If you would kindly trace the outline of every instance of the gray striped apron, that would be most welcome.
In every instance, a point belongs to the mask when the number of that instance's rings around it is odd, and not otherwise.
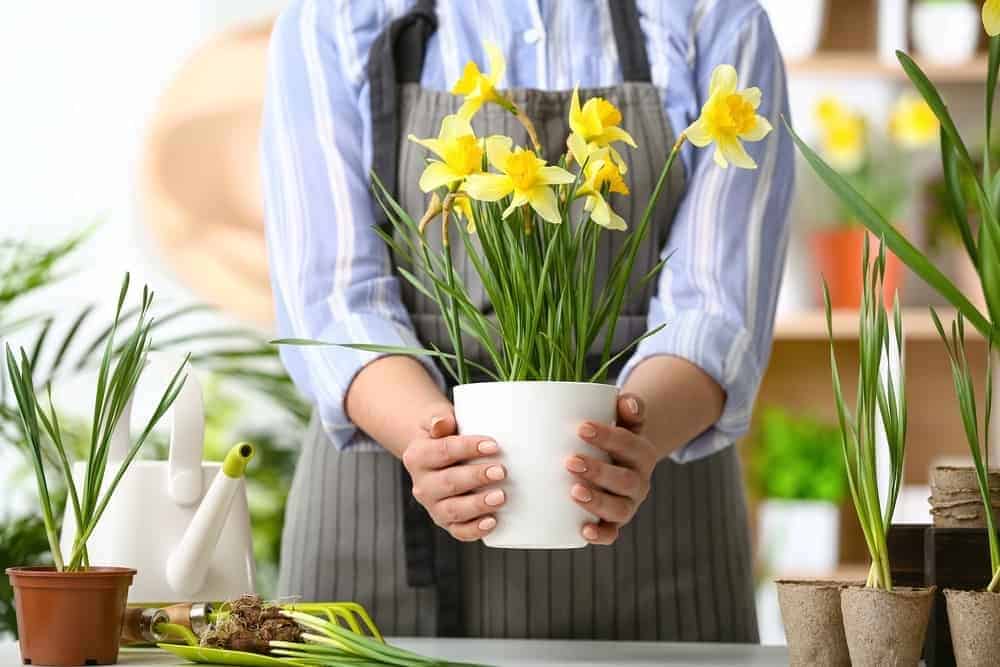
[[[311,600],[356,600],[367,607],[384,633],[397,636],[460,635],[483,637],[757,642],[746,506],[740,463],[734,447],[690,464],[662,461],[654,471],[650,495],[614,545],[562,551],[488,549],[479,542],[460,544],[434,525],[412,497],[398,461],[385,451],[338,452],[314,417],[304,442],[286,511],[279,593]],[[425,151],[405,140],[406,135],[436,136],[441,117],[458,109],[460,99],[419,87],[425,44],[436,27],[433,1],[421,0],[408,14],[391,23],[373,47],[370,64],[375,145],[373,168],[412,216],[420,217],[427,201],[415,184],[424,166]],[[598,94],[617,105],[640,148],[626,152],[631,197],[615,199],[616,210],[627,220],[638,220],[675,137],[665,116],[660,90],[652,85],[634,0],[609,0],[625,84],[581,91],[581,100]],[[570,91],[513,90],[512,95],[534,121],[548,160],[564,151]],[[654,266],[668,240],[670,223],[683,191],[683,174],[677,169],[660,201],[646,247],[638,255],[633,276],[641,276]],[[435,304],[402,280],[404,299],[421,340],[449,349],[448,338]],[[615,339],[617,349],[644,331],[652,287],[636,287],[623,313]],[[525,144],[524,132],[506,112],[488,105],[472,121],[478,137],[502,132]],[[490,308],[459,243],[451,245],[456,264],[486,313]],[[599,266],[606,267],[624,236],[606,232]]]

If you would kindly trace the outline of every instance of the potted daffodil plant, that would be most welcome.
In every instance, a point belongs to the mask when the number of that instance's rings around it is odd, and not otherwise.
[[[615,418],[617,388],[605,383],[613,364],[659,327],[617,349],[612,342],[629,290],[654,278],[664,260],[645,276],[632,276],[635,258],[650,231],[654,208],[683,145],[715,146],[714,160],[721,167],[755,167],[740,141],[761,141],[772,128],[756,111],[762,98],[759,88],[737,89],[737,72],[730,64],[716,67],[701,116],[680,135],[665,161],[653,193],[639,221],[627,221],[615,211],[615,198],[628,196],[627,150],[640,148],[621,124],[622,114],[610,101],[598,97],[582,100],[575,90],[568,111],[566,151],[549,161],[542,153],[531,121],[502,88],[503,57],[493,45],[486,44],[492,72],[484,73],[471,61],[451,92],[465,98],[458,113],[443,117],[437,138],[409,137],[432,154],[418,184],[428,196],[426,211],[406,211],[375,178],[374,193],[393,229],[378,231],[400,260],[399,274],[437,304],[447,328],[451,349],[386,347],[355,341],[278,340],[278,344],[336,344],[379,353],[426,355],[435,358],[452,380],[455,412],[460,432],[495,438],[509,473],[503,484],[510,500],[497,514],[497,527],[484,541],[488,546],[516,548],[577,548],[586,544],[579,531],[588,516],[569,496],[573,480],[561,463],[572,454],[607,457],[577,437],[576,428],[587,419],[611,424]],[[484,104],[500,105],[523,126],[532,145],[519,147],[509,136],[475,136],[470,120]],[[482,309],[453,263],[453,247],[460,243],[491,306]],[[607,234],[625,235],[604,276],[599,274],[596,258]],[[485,362],[468,354],[468,340],[484,351]],[[441,233],[441,243],[429,244],[430,235]]]
[[[941,162],[948,208],[955,229],[979,279],[984,309],[974,306],[970,296],[945,276],[944,272],[890,224],[885,215],[792,131],[792,136],[806,160],[849,210],[917,275],[921,277],[956,309],[957,317],[949,332],[935,312],[931,315],[947,348],[960,405],[960,414],[974,463],[973,477],[982,500],[984,521],[988,536],[990,569],[982,573],[982,592],[946,592],[948,613],[955,656],[959,665],[993,664],[1000,649],[995,625],[1000,615],[1000,576],[1000,549],[993,511],[987,441],[992,384],[992,368],[986,368],[986,407],[982,422],[978,416],[972,373],[965,351],[965,331],[967,323],[985,337],[991,356],[1000,338],[1000,174],[986,140],[980,164],[976,164],[940,94],[921,68],[904,52],[896,52],[902,68],[940,123]],[[985,103],[985,137],[991,137],[994,102],[1000,64],[1000,0],[986,0],[981,13],[989,39]],[[970,224],[973,209],[978,226]]]

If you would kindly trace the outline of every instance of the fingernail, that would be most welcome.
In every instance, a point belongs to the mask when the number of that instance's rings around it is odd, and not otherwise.
[[[498,447],[496,443],[492,441],[483,441],[478,444],[478,451],[483,454],[489,455],[494,454],[498,451]]]
[[[636,398],[632,397],[627,397],[626,403],[629,409],[632,414],[638,416],[640,411],[640,407],[638,402]]]
[[[598,537],[598,531],[597,527],[593,524],[586,524],[583,529],[582,533],[585,538],[589,540],[596,540]]]
[[[586,487],[582,485],[574,485],[571,492],[573,497],[580,502],[590,502],[593,497],[591,491]]]
[[[443,417],[436,416],[431,419],[430,424],[430,429],[433,430],[434,426],[438,423],[442,421],[443,421]]]
[[[567,462],[567,468],[571,471],[577,473],[583,473],[587,472],[587,468],[585,462],[581,459],[577,457],[571,457]]]
[[[487,517],[478,522],[478,528],[483,531],[488,531],[493,529],[496,525],[496,519],[492,517]]]
[[[588,424],[585,424],[580,427],[578,432],[581,437],[589,439],[596,437],[597,433],[596,429],[592,425]]]
[[[502,490],[495,490],[490,492],[485,496],[484,500],[487,505],[495,507],[504,503],[505,495]]]
[[[490,466],[486,471],[486,477],[491,480],[498,481],[503,480],[506,475],[504,468],[501,466]]]

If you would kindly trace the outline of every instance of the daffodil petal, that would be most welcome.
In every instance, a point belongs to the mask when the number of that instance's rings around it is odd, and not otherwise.
[[[712,72],[709,89],[709,97],[719,93],[724,94],[730,94],[735,92],[738,80],[737,70],[731,65],[727,64],[720,64]]]
[[[636,148],[637,144],[629,133],[620,127],[616,126],[607,126],[601,134],[601,139],[603,143],[609,143],[617,141],[621,141],[634,148]]]
[[[540,183],[547,184],[552,184],[571,183],[575,180],[575,176],[571,173],[557,166],[545,166],[538,169],[538,178]]]
[[[457,115],[468,120],[472,118],[481,107],[483,103],[483,100],[477,97],[467,97],[457,112]]]
[[[481,201],[497,201],[510,194],[514,189],[512,180],[508,176],[496,174],[474,174],[466,178],[463,189],[471,198]]]
[[[580,134],[572,131],[567,140],[567,146],[572,157],[576,162],[582,165],[586,162],[589,154],[587,143]]]
[[[708,145],[712,141],[712,137],[707,125],[702,118],[699,118],[684,131],[687,140],[695,146],[700,148]]]
[[[451,92],[456,95],[466,95],[475,90],[479,77],[481,74],[477,64],[473,61],[469,61],[466,65],[460,78],[454,85]]]
[[[739,138],[748,141],[759,141],[765,138],[771,132],[773,128],[769,121],[762,116],[756,116],[754,126],[747,132],[740,134]]]
[[[463,175],[459,174],[442,162],[432,161],[424,170],[420,177],[418,184],[421,190],[426,193],[435,190],[440,187],[461,179]]]
[[[573,92],[571,99],[569,118],[569,124],[573,134],[583,135],[582,113],[579,99],[578,86],[575,86]]]
[[[440,157],[444,157],[444,147],[442,142],[438,139],[431,138],[427,139],[420,139],[412,134],[408,134],[408,140],[426,148],[435,154]]]
[[[450,141],[462,136],[474,135],[469,119],[458,114],[446,115],[442,121],[439,137],[440,141]]]
[[[1000,34],[1000,0],[986,0],[982,10],[982,18],[985,29],[988,35],[993,36]]]
[[[499,87],[505,75],[506,67],[506,60],[497,45],[488,41],[483,43],[487,56],[489,71],[488,77],[495,87]]]
[[[717,141],[716,162],[718,162],[719,152],[721,152],[725,161],[737,167],[747,169],[756,169],[757,166],[755,162],[746,151],[741,142],[735,138],[723,138]]]
[[[624,219],[613,211],[610,206],[604,198],[598,195],[594,195],[590,199],[592,207],[591,218],[595,223],[605,228],[612,230],[621,231],[627,229]]]
[[[534,188],[527,193],[527,199],[531,206],[541,218],[551,223],[560,223],[561,219],[559,214],[557,198],[551,187],[545,186]]]
[[[622,155],[613,147],[609,147],[609,149],[612,159],[617,167],[620,174],[624,176],[628,170],[628,166]]]
[[[762,98],[762,91],[757,87],[753,87],[740,91],[738,93],[745,101],[751,105],[755,111],[760,106]]]
[[[489,163],[498,169],[503,170],[511,154],[511,150],[513,143],[510,137],[498,135],[493,135],[485,139],[486,152]]]

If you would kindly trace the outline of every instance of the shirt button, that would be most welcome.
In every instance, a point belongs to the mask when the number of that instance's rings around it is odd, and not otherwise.
[[[530,28],[524,32],[522,36],[524,40],[528,44],[534,44],[538,42],[543,39],[544,35],[541,31],[536,28]]]

